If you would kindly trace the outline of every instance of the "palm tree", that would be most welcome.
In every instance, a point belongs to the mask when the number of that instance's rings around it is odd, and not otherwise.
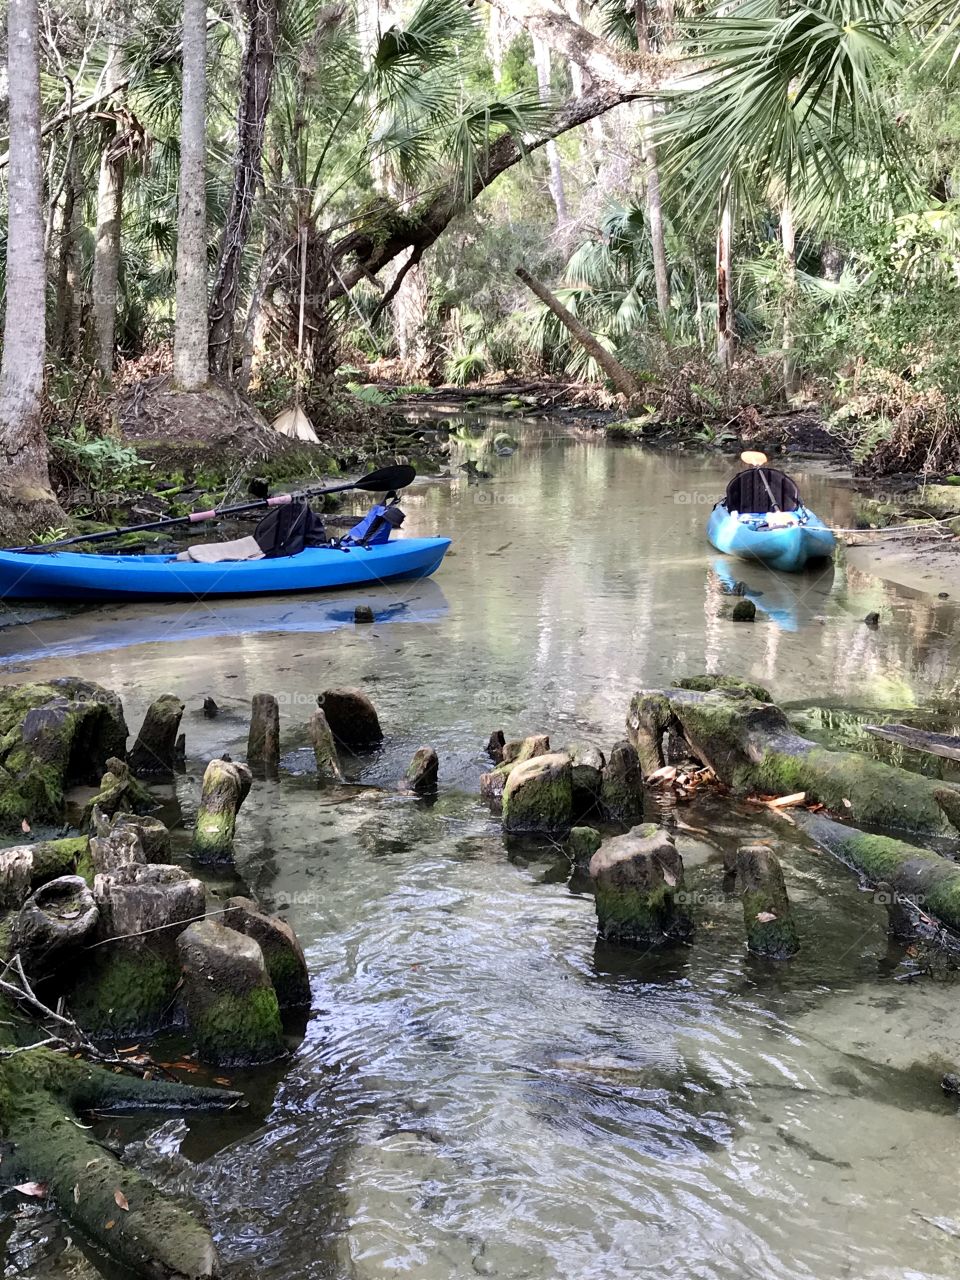
[[[46,333],[44,231],[41,207],[43,188],[40,137],[40,87],[38,53],[38,0],[10,0],[8,12],[7,51],[10,144],[9,199],[6,256],[6,306],[0,386],[0,442],[6,462],[0,484],[2,493],[0,529],[5,534],[43,522],[52,523],[62,514],[50,489],[45,438],[41,418]]]
[[[659,128],[667,169],[687,191],[687,212],[695,221],[719,206],[722,214],[718,253],[718,352],[727,363],[730,357],[732,286],[730,247],[734,227],[730,198],[734,177],[755,181],[774,193],[780,207],[786,281],[783,295],[784,381],[789,393],[794,381],[792,310],[797,293],[790,280],[795,268],[795,210],[799,206],[827,208],[848,192],[852,174],[862,174],[864,155],[880,157],[887,166],[905,171],[910,165],[889,109],[889,79],[897,64],[904,12],[897,0],[817,0],[817,4],[780,4],[775,0],[748,0],[729,14],[703,18],[692,28],[689,51],[710,64],[707,83],[698,69],[696,87],[671,95],[673,107]]]

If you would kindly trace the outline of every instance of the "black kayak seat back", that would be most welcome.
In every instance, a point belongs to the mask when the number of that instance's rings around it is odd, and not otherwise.
[[[323,522],[305,502],[292,502],[274,507],[257,525],[253,535],[265,558],[275,558],[296,555],[306,548],[325,545],[327,539]]]
[[[733,478],[727,488],[724,504],[728,511],[743,513],[768,514],[775,509],[774,504],[783,512],[792,512],[798,510],[802,504],[798,488],[792,479],[784,473],[772,468],[764,467],[745,470]],[[773,496],[773,502],[763,482],[764,477]]]

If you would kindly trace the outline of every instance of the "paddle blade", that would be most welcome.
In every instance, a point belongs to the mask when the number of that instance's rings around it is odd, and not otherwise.
[[[402,489],[411,484],[416,476],[416,469],[409,465],[397,465],[378,470],[354,482],[350,487],[354,489],[375,492],[385,492]]]
[[[766,465],[769,461],[768,457],[764,453],[757,451],[746,451],[740,454],[741,461],[748,466],[755,467],[761,467]]]

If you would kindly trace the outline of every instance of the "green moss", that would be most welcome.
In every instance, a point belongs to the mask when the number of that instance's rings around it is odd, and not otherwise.
[[[108,953],[103,949],[93,952],[93,958],[79,979],[70,1001],[71,1010],[83,1028],[93,1034],[138,1034],[156,1030],[168,1022],[180,975],[179,965],[175,959],[147,949],[127,950],[114,947]]]
[[[528,767],[515,765],[511,771],[503,797],[503,827],[508,833],[564,834],[569,830],[572,822],[573,801],[571,771],[570,767],[555,769],[552,773],[532,777],[517,785],[510,786],[520,768]],[[529,765],[545,757],[536,757]]]
[[[236,814],[226,811],[219,813],[204,813],[197,823],[194,836],[193,851],[200,860],[213,861],[223,861],[231,858],[236,824]]]
[[[33,881],[38,883],[61,876],[77,873],[79,862],[89,855],[89,837],[81,836],[39,843],[32,847],[33,863]]]
[[[242,995],[226,992],[218,995],[203,1011],[202,1015],[191,1013],[191,1031],[201,1058],[215,1064],[232,1065],[264,1061],[280,1056],[284,1049],[278,1000],[274,988],[264,986]]]
[[[800,937],[787,901],[772,901],[769,893],[759,891],[743,893],[744,917],[749,950],[755,954],[773,959],[785,959],[795,954],[800,948]],[[773,914],[776,918],[772,920],[760,920],[761,915]]]
[[[584,866],[588,864],[593,856],[601,846],[602,838],[599,831],[589,826],[579,826],[572,829],[565,844],[565,852],[576,865]]]
[[[698,676],[684,677],[673,682],[673,687],[685,690],[705,692],[716,690],[737,690],[748,693],[758,701],[764,703],[772,703],[772,696],[765,688],[744,678],[734,676],[705,674]]]
[[[598,884],[596,891],[596,907],[600,933],[605,939],[635,946],[661,947],[668,939],[676,921],[674,890],[664,883],[651,890],[630,889],[625,887],[605,888]]]

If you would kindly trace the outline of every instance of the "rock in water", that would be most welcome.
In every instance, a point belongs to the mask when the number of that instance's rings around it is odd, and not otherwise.
[[[203,701],[202,708],[203,715],[207,718],[215,718],[219,712],[219,707],[215,700],[209,696],[205,696]]]
[[[641,767],[638,752],[628,741],[623,740],[614,745],[603,772],[600,796],[602,812],[608,821],[631,825],[639,822],[643,815],[643,784]]]
[[[342,782],[343,777],[332,732],[323,709],[318,709],[312,714],[309,726],[310,739],[313,746],[318,778],[321,782],[327,781]]]
[[[255,940],[261,948],[267,972],[274,988],[280,1009],[308,1007],[312,1000],[307,965],[302,948],[293,930],[285,921],[262,912],[252,900],[242,897],[234,897],[227,901],[223,918],[225,925]]]
[[[109,819],[98,809],[94,809],[92,815],[92,828],[97,836],[102,837],[119,830],[132,830],[138,835],[147,863],[169,864],[171,854],[171,840],[169,830],[159,819],[153,817],[120,812]]]
[[[269,1061],[280,1056],[284,1049],[278,999],[268,975],[261,946],[252,938],[208,919],[192,925],[181,934],[177,944],[183,971],[183,997],[190,1031],[202,1060],[219,1065],[239,1065]]]
[[[526,834],[554,837],[567,835],[572,825],[573,811],[572,773],[570,758],[563,753],[548,753],[514,764],[504,786],[502,803],[504,832],[511,835]]]
[[[595,853],[601,848],[602,838],[599,831],[592,827],[586,826],[578,826],[572,828],[565,844],[565,851],[577,867],[587,867]]]
[[[176,744],[184,706],[178,697],[168,693],[155,700],[148,709],[134,746],[129,755],[128,761],[132,772],[135,776],[166,781],[172,780],[176,761]]]
[[[755,621],[757,612],[755,603],[749,598],[739,599],[733,607],[730,614],[731,620],[737,622],[751,622]]]
[[[219,759],[210,761],[204,775],[194,834],[193,848],[198,861],[229,861],[232,857],[237,814],[251,787],[252,775],[247,766]]]
[[[793,919],[780,862],[766,845],[743,845],[737,852],[736,866],[737,888],[742,897],[748,949],[754,954],[773,959],[784,959],[796,954],[800,945],[799,934]]]
[[[280,746],[280,729],[279,706],[276,698],[271,694],[260,693],[253,696],[247,751],[247,764],[255,778],[276,778],[279,774]]]
[[[407,785],[419,794],[435,792],[438,784],[439,761],[436,751],[429,747],[421,747],[415,754],[406,772],[406,779]]]
[[[359,625],[367,624],[371,624],[375,622],[375,617],[372,607],[365,605],[359,605],[355,607],[354,622]]]
[[[605,841],[591,860],[589,870],[594,883],[599,932],[606,940],[644,948],[661,948],[687,939],[692,932],[692,923],[678,896],[684,894],[683,863],[670,835],[653,823],[636,826],[626,834]]]
[[[379,745],[384,739],[376,709],[367,695],[360,689],[328,689],[318,697],[318,704],[324,713],[336,743],[351,749],[367,749]]]
[[[506,741],[503,730],[496,730],[491,734],[486,747],[486,753],[494,763],[498,764],[502,762],[504,749]]]
[[[64,876],[51,881],[41,887],[26,901],[13,923],[10,940],[10,952],[18,954],[28,976],[35,981],[48,975],[58,968],[69,954],[77,951],[92,938],[97,929],[99,912],[92,893],[84,880],[78,876]]]
[[[525,739],[505,743],[502,752],[502,763],[507,764],[520,763],[533,758],[547,754],[551,751],[549,736],[544,734],[528,735]]]
[[[83,1027],[94,1034],[141,1034],[155,1031],[174,1020],[176,994],[181,973],[175,940],[190,922],[205,914],[204,884],[179,866],[132,863],[94,877],[94,895],[100,914],[96,947],[89,952],[89,961],[78,968],[69,1006]]]

